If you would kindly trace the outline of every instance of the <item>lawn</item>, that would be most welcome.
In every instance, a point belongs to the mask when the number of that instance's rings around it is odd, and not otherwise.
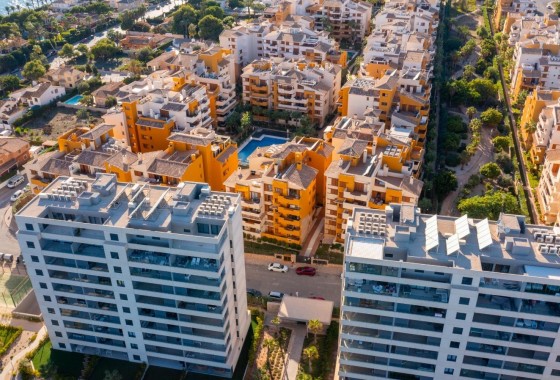
[[[52,349],[52,345],[49,339],[42,346],[37,349],[31,359],[36,370],[38,370],[43,377],[47,377],[56,372],[59,378],[64,379],[77,379],[80,375],[82,370],[84,358],[84,354],[56,350]]]
[[[339,265],[343,264],[344,256],[342,251],[338,251],[330,252],[329,249],[330,245],[324,244],[319,246],[314,256],[315,258],[320,259],[328,260],[330,265],[331,264],[339,264]]]
[[[297,254],[298,252],[294,250],[289,249],[271,244],[247,240],[245,240],[244,243],[245,248],[245,252],[248,253],[268,255],[272,256],[277,253],[280,254]]]
[[[92,380],[103,380],[107,371],[111,372],[116,369],[119,372],[123,379],[132,380],[140,378],[143,372],[142,365],[138,363],[106,358],[101,357],[94,370],[90,378]]]
[[[52,344],[50,340],[46,340],[38,349],[32,359],[33,364],[35,369],[39,370],[43,366],[47,364],[50,361],[51,357]]]
[[[161,380],[168,379],[170,380],[181,379],[181,375],[183,374],[183,371],[166,368],[154,366],[150,366],[146,372],[146,374],[142,380]]]

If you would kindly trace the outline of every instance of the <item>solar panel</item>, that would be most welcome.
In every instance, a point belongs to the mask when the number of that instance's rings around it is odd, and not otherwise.
[[[480,250],[481,250],[487,247],[492,244],[492,240],[490,231],[489,226],[488,220],[487,218],[483,220],[476,224],[477,234],[478,245]]]
[[[455,220],[455,232],[457,235],[459,239],[460,239],[469,235],[470,231],[468,221],[468,215],[464,215],[459,218]]]
[[[447,255],[450,255],[460,250],[459,242],[459,238],[457,234],[452,234],[446,241],[446,251]]]
[[[426,220],[425,236],[426,240],[426,250],[428,251],[433,248],[437,247],[439,244],[438,230],[437,223],[437,215],[433,215],[433,216]]]

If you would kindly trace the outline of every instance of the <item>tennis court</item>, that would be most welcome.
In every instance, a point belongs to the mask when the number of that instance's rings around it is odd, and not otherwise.
[[[32,285],[29,277],[17,275],[7,272],[5,272],[0,275],[0,306],[9,307],[16,307],[32,289]]]

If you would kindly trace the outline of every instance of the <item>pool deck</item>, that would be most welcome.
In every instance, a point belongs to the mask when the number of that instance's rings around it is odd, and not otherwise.
[[[288,139],[286,138],[281,137],[272,135],[264,134],[262,136],[256,137],[252,136],[248,138],[243,142],[241,146],[238,147],[238,151],[240,151],[244,149],[249,143],[252,140],[261,141],[265,138],[267,137],[277,139],[283,139],[284,141],[288,141]]]
[[[286,138],[272,135],[264,134],[262,136],[256,137],[252,136],[245,140],[238,148],[238,152],[240,152],[252,141],[261,141],[265,138],[271,138],[279,140],[284,140],[282,141],[286,142],[289,140]],[[247,161],[241,160],[240,159],[240,163],[248,164],[247,163]],[[248,155],[248,156],[253,153],[252,152]]]

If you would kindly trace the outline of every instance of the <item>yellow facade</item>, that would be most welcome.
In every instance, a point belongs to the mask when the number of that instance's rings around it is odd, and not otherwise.
[[[540,115],[544,108],[548,105],[557,103],[560,98],[560,90],[545,90],[535,89],[527,96],[520,122],[520,132],[521,142],[524,148],[530,153],[529,157],[533,164],[540,165],[544,163],[547,147],[545,146],[538,146],[533,143],[533,135],[534,131],[529,127],[536,124]]]
[[[75,128],[68,131],[59,136],[58,141],[59,151],[68,153],[77,150],[81,150],[83,142],[80,136],[90,130],[87,128],[81,128]]]
[[[219,138],[211,142],[206,142],[201,139],[201,143],[190,143],[174,140],[169,141],[170,150],[175,151],[186,151],[194,149],[198,151],[201,160],[202,174],[202,180],[210,185],[213,191],[225,191],[224,181],[237,169],[239,163],[238,158],[237,144],[228,139],[223,139]],[[195,179],[188,179],[194,182]]]
[[[122,109],[125,117],[128,139],[128,143],[133,153],[143,153],[167,149],[168,144],[167,139],[170,135],[175,125],[174,121],[170,119],[166,120],[158,119],[142,116],[138,116],[136,101],[132,102],[123,102]]]
[[[114,174],[117,176],[117,180],[120,182],[132,182],[132,173],[129,169],[129,171],[125,171],[120,168],[105,162],[105,172],[108,173]]]

